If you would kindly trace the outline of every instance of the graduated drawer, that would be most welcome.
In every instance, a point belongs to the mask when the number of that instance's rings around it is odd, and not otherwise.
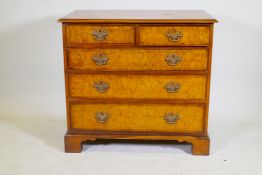
[[[139,45],[152,46],[160,46],[165,45],[163,46],[183,45],[208,45],[210,41],[210,27],[208,26],[140,26],[139,29]]]
[[[135,33],[134,32],[134,27],[132,26],[109,26],[89,25],[67,25],[66,28],[66,34],[67,42],[70,43],[81,43],[100,44],[104,44],[102,43],[108,44],[112,43],[121,44],[134,44]]]
[[[119,49],[89,49],[70,48],[68,51],[68,65],[69,69],[92,70],[144,70],[207,70],[207,62],[208,52],[206,48],[186,49],[185,48],[181,49],[170,49],[166,48],[158,49]]]
[[[178,132],[203,132],[204,106],[192,105],[181,105],[147,104],[80,104],[70,104],[71,126],[74,129],[90,130],[119,131],[143,131]]]
[[[135,98],[139,99],[143,98],[154,99],[205,99],[206,81],[206,76],[202,75],[177,75],[173,76],[169,75],[118,75],[86,74],[70,74],[69,77],[69,93],[70,97],[102,98]]]

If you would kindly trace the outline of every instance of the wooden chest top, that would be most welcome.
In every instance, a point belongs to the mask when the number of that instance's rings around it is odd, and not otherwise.
[[[59,20],[61,22],[75,22],[77,23],[82,22],[97,23],[101,22],[106,23],[120,23],[118,22],[125,23],[166,23],[214,23],[218,21],[211,16],[205,11],[203,10],[77,10],[64,17]]]

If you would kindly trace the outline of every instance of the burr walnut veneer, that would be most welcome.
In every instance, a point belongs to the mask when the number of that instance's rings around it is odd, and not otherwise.
[[[65,73],[67,116],[67,132],[65,136],[65,152],[81,152],[83,142],[101,139],[166,140],[175,140],[181,142],[188,142],[192,144],[192,153],[196,155],[209,155],[209,139],[207,130],[211,65],[213,30],[213,24],[217,21],[204,11],[76,11],[59,20],[63,27],[64,65]]]

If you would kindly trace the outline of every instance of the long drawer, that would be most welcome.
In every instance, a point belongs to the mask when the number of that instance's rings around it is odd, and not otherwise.
[[[145,104],[140,105],[132,104],[79,104],[71,104],[70,109],[71,125],[73,129],[88,130],[97,131],[95,130],[112,131],[148,131],[171,132],[181,132],[185,133],[190,132],[203,132],[204,107],[200,105],[179,105]]]
[[[206,89],[206,75],[177,75],[173,76],[169,75],[114,75],[110,74],[106,75],[100,74],[70,74],[68,79],[69,81],[69,96],[72,97],[100,98],[135,98],[139,99],[143,98],[152,99],[205,99]]]
[[[207,48],[193,48],[189,49],[183,48],[177,49],[179,48],[149,49],[129,48],[127,49],[123,48],[107,49],[109,48],[99,49],[89,49],[71,48],[67,49],[68,55],[68,65],[69,69],[90,70],[113,70],[117,71],[132,70],[207,70],[207,63],[208,53]]]

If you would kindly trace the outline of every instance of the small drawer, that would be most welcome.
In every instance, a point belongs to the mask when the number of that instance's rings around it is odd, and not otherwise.
[[[81,43],[102,44],[130,44],[134,44],[135,38],[134,26],[118,26],[88,25],[67,25],[66,28],[66,34],[67,42],[70,43]]]
[[[69,74],[69,93],[70,97],[97,98],[121,98],[154,99],[205,99],[206,81],[206,75],[174,75],[176,76],[166,75],[161,76],[159,75],[116,75],[88,74],[84,75],[78,74]]]
[[[204,106],[196,105],[179,105],[157,104],[89,104],[84,103],[78,104],[75,103],[70,105],[71,125],[73,129],[99,131],[144,131],[151,132],[149,131],[162,132],[180,132],[184,133],[193,132],[203,132],[204,121]]]
[[[140,26],[139,29],[139,45],[150,46],[165,46],[186,45],[191,46],[204,45],[208,45],[210,41],[210,27],[208,26]]]
[[[69,69],[82,70],[102,70],[123,71],[127,70],[131,71],[146,70],[207,70],[207,64],[208,52],[206,48],[192,49],[172,49],[168,48],[160,49],[123,49],[91,49],[69,48],[68,51],[68,65]]]

